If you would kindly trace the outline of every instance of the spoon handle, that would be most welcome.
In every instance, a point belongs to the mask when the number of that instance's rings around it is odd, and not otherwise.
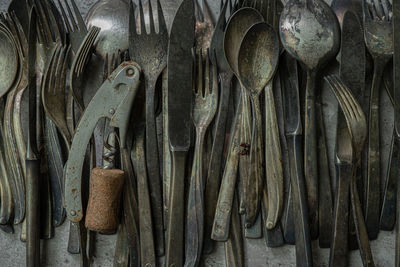
[[[237,109],[233,124],[232,125],[230,143],[229,143],[227,159],[223,175],[219,192],[217,205],[216,207],[213,225],[211,238],[216,241],[225,241],[228,239],[229,233],[232,206],[236,182],[240,149],[239,140],[240,142],[240,130],[242,110],[242,101],[239,100],[239,105]]]
[[[304,158],[305,178],[307,191],[309,212],[311,237],[316,237],[318,234],[318,163],[317,147],[316,124],[316,118],[315,95],[316,75],[316,71],[307,71],[307,80],[305,106],[305,139]]]
[[[263,150],[262,133],[262,119],[260,106],[259,95],[257,94],[251,94],[252,109],[253,119],[251,144],[250,151],[250,174],[248,182],[247,180],[248,200],[248,205],[246,209],[246,227],[252,226],[255,222],[259,214],[262,195],[263,185],[263,177],[264,171],[263,165],[264,163],[263,158],[264,154]]]
[[[273,91],[273,79],[271,79],[266,86],[265,97],[265,147],[266,145],[265,156],[266,176],[268,195],[268,211],[266,223],[266,227],[270,230],[274,228],[279,220],[283,206],[283,180],[282,157],[279,133],[278,124]]]

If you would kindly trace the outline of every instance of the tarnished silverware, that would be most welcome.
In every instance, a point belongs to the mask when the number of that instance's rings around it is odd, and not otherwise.
[[[363,107],[365,87],[365,71],[366,61],[364,40],[362,27],[361,24],[360,19],[356,14],[351,11],[346,11],[342,20],[342,31],[340,59],[340,68],[339,70],[341,79],[349,88],[355,97],[356,101]],[[353,249],[357,248],[357,245],[354,221],[350,213],[349,232],[350,237],[349,244],[349,248]],[[356,179],[358,185],[359,195],[363,193],[362,180],[361,161],[359,161],[355,171],[357,176]],[[347,126],[343,114],[339,112],[338,117],[338,126],[337,130],[339,133],[341,128],[347,129]]]
[[[376,239],[379,231],[380,206],[380,153],[379,114],[380,92],[383,71],[388,62],[393,56],[392,23],[392,6],[388,0],[369,1],[363,0],[364,28],[364,36],[366,46],[374,61],[374,73],[370,96],[369,125],[368,154],[368,171],[367,180],[365,185],[366,191],[365,216],[368,233],[370,239]]]
[[[254,223],[257,218],[259,210],[262,190],[261,181],[259,176],[254,176],[252,177],[259,180],[255,181],[250,185],[250,170],[253,168],[250,163],[251,124],[251,116],[249,96],[249,92],[241,84],[242,90],[242,108],[240,142],[242,149],[239,161],[239,166],[240,178],[242,182],[242,194],[240,208],[242,213],[246,212],[246,223],[248,227],[254,224]],[[238,56],[241,42],[247,30],[254,24],[262,21],[263,19],[262,15],[255,9],[246,7],[247,8],[242,8],[235,12],[229,20],[225,31],[224,44],[224,48],[226,57],[231,69],[238,79],[240,80],[238,65]],[[249,200],[251,194],[253,198],[253,202]],[[229,221],[227,221],[227,225],[229,225]],[[259,184],[254,184],[256,181]]]
[[[133,16],[128,20],[132,23],[129,41],[129,48],[131,59],[135,60],[143,69],[144,81],[146,89],[146,112],[145,116],[146,120],[146,162],[151,195],[152,215],[154,222],[154,226],[156,242],[156,249],[157,255],[164,255],[163,216],[161,182],[159,160],[158,146],[156,128],[155,112],[156,106],[156,83],[159,76],[166,66],[167,62],[168,33],[161,6],[160,1],[157,1],[158,21],[158,34],[155,30],[155,25],[151,2],[149,1],[150,32],[146,32],[145,22],[142,1],[139,1],[139,6],[140,22],[138,26],[140,29],[140,35],[135,30],[137,27],[135,18]]]
[[[280,158],[276,156],[281,154],[280,149],[279,132],[276,117],[275,104],[272,91],[273,77],[278,63],[279,53],[279,40],[277,35],[273,28],[266,23],[258,23],[249,28],[243,38],[238,55],[238,68],[241,82],[244,87],[250,91],[252,102],[253,120],[252,147],[255,150],[250,149],[251,169],[251,179],[248,185],[249,187],[262,186],[261,191],[263,191],[263,185],[264,169],[258,165],[263,166],[264,159],[263,146],[261,112],[259,101],[259,95],[267,84],[266,94],[271,98],[265,108],[268,110],[266,128],[266,145],[268,152],[266,152],[266,161],[275,161],[273,165],[265,164],[271,167],[266,170],[267,175],[268,205],[268,213],[266,225],[267,229],[273,229],[278,221],[283,204],[283,184],[282,169],[278,170],[281,165]],[[254,199],[249,194],[249,201],[260,201],[260,199]],[[261,68],[262,72],[254,71]],[[257,180],[261,180],[261,184],[258,184]]]
[[[318,157],[317,153],[316,118],[315,102],[317,73],[319,69],[338,53],[340,42],[340,31],[339,24],[335,15],[328,5],[323,1],[317,0],[313,1],[303,0],[290,0],[286,4],[281,16],[280,23],[280,34],[282,43],[286,50],[301,63],[307,72],[307,82],[305,100],[305,145],[304,149],[305,171],[310,221],[311,236],[315,238],[318,234]]]
[[[36,107],[37,103],[36,80],[36,59],[37,27],[38,19],[35,6],[31,8],[30,17],[28,43],[28,75],[29,97],[29,118],[28,139],[26,161],[26,186],[27,190],[26,194],[27,206],[27,210],[26,219],[27,223],[26,264],[29,266],[40,267],[40,237],[39,233],[40,225],[39,203],[40,175],[40,158],[37,147],[37,127]]]
[[[400,48],[400,5],[399,1],[393,1],[393,31],[394,57],[393,68],[394,94],[394,108],[395,112],[394,116],[395,138],[399,140],[400,136],[400,105],[399,101],[400,93],[400,52],[399,54]],[[395,265],[396,267],[400,266],[400,208],[397,208],[396,213],[396,227],[395,256]],[[397,198],[396,203],[397,207],[400,207],[400,186],[397,186]]]
[[[205,203],[205,222],[204,253],[211,252],[213,248],[211,239],[212,227],[218,198],[218,194],[222,175],[221,168],[223,164],[223,151],[225,143],[227,119],[228,119],[229,105],[229,100],[231,97],[231,82],[233,74],[227,62],[223,49],[224,32],[226,25],[226,19],[233,11],[233,7],[232,0],[226,0],[221,10],[211,41],[210,48],[210,52],[216,59],[220,81],[220,90],[219,105],[214,124],[215,132],[213,138],[213,143],[207,173],[207,180],[205,190],[205,195],[204,199]],[[221,0],[221,5],[223,1]]]
[[[184,0],[178,9],[173,22],[170,35],[168,51],[168,125],[169,141],[172,159],[172,173],[170,189],[170,194],[167,230],[166,255],[166,266],[183,266],[184,254],[184,237],[182,229],[184,229],[184,194],[186,157],[190,146],[191,118],[190,114],[192,105],[192,50],[194,43],[194,31],[195,27],[194,10],[194,4],[192,0]]]
[[[290,232],[284,236],[294,236],[296,247],[296,263],[300,266],[312,266],[312,255],[308,214],[307,198],[303,168],[302,141],[302,126],[301,115],[299,82],[297,70],[297,61],[286,52],[281,63],[281,72],[290,74],[287,79],[283,79],[284,83],[282,87],[283,89],[283,95],[285,120],[285,132],[288,148],[290,172],[290,179],[291,185],[288,197],[292,199],[292,204],[288,204],[293,208],[286,211],[293,213],[293,222],[294,234],[292,227],[288,227],[290,222],[286,222],[285,230]],[[286,218],[292,218],[287,215]]]
[[[203,160],[204,140],[207,129],[214,117],[218,106],[218,74],[215,59],[210,66],[210,58],[209,50],[204,51],[205,55],[200,48],[197,63],[197,83],[194,89],[194,97],[192,113],[193,122],[196,128],[196,140],[192,171],[189,188],[188,201],[188,207],[186,225],[186,241],[185,266],[198,266],[202,253],[204,230],[204,191],[203,168]],[[203,61],[205,61],[205,66],[203,70]]]
[[[345,117],[348,128],[340,133],[341,137],[339,141],[337,154],[342,164],[339,171],[340,179],[343,179],[343,186],[347,185],[348,189],[342,188],[339,184],[337,192],[340,194],[343,193],[344,198],[337,197],[335,208],[335,231],[333,237],[333,242],[331,247],[330,266],[347,266],[346,256],[347,252],[346,245],[347,237],[347,229],[345,229],[348,221],[340,219],[347,216],[344,214],[340,216],[341,210],[348,210],[348,203],[346,200],[350,189],[352,213],[357,234],[357,239],[361,256],[364,266],[375,266],[374,263],[368,238],[367,228],[365,223],[358,192],[355,172],[357,164],[361,159],[361,153],[363,149],[367,134],[367,124],[366,119],[361,107],[344,83],[337,76],[329,76],[325,78],[329,84],[337,99]],[[338,240],[337,230],[341,230],[341,226],[344,226],[343,230],[346,237],[346,240]],[[347,184],[346,180],[351,180]]]

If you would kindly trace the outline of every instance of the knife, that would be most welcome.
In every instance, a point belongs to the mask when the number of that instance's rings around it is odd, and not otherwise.
[[[194,43],[194,31],[195,25],[194,8],[194,4],[193,0],[183,0],[178,9],[172,24],[168,50],[168,127],[169,139],[172,161],[172,172],[170,192],[170,205],[168,215],[166,254],[166,266],[183,266],[184,254],[184,228],[185,200],[184,196],[185,168],[187,154],[190,147],[190,137],[192,125],[191,115],[192,99],[192,71],[193,65],[192,50]]]
[[[380,230],[392,231],[395,225],[396,217],[396,199],[397,181],[399,173],[399,169],[398,164],[400,157],[399,149],[400,147],[399,140],[396,136],[396,131],[394,128],[391,142],[388,163],[382,207],[380,221]],[[394,105],[394,99],[393,72],[393,65],[388,65],[384,74],[384,80],[386,91],[391,101],[392,105]]]
[[[400,93],[400,34],[400,5],[399,0],[393,0],[393,33],[394,55],[393,65],[394,81],[394,98],[395,100],[394,105],[395,113],[394,117],[395,117],[394,123],[395,129],[395,134],[397,139],[400,139],[400,105],[399,101]],[[396,216],[397,214],[396,229],[395,266],[400,266],[400,209],[397,208]],[[400,207],[400,185],[397,188],[397,207]]]
[[[303,166],[302,147],[302,128],[299,91],[298,80],[297,65],[296,61],[286,53],[283,57],[281,69],[284,73],[289,74],[287,79],[283,79],[284,83],[282,87],[282,91],[284,104],[285,124],[285,132],[287,141],[290,169],[291,190],[293,201],[293,211],[296,246],[296,266],[312,266],[312,256],[307,199]]]
[[[40,239],[39,235],[40,223],[39,197],[40,181],[40,158],[37,147],[36,106],[36,62],[37,21],[37,15],[35,6],[33,6],[30,12],[29,32],[28,43],[28,86],[29,99],[28,108],[29,112],[28,129],[28,139],[26,161],[26,200],[27,206],[26,217],[27,225],[26,260],[26,266],[40,267]]]
[[[365,67],[366,63],[364,39],[361,23],[357,15],[351,11],[347,11],[344,15],[342,26],[342,30],[340,62],[340,67],[339,71],[341,80],[346,84],[362,107],[363,105],[365,86]],[[349,234],[350,235],[349,246],[352,249],[357,248],[357,243],[352,215],[350,215]],[[339,112],[338,117],[337,131],[338,133],[343,129],[347,129],[346,122],[343,113]],[[362,177],[361,166],[356,166],[356,171],[357,175],[356,178],[357,182],[362,182]],[[361,194],[362,186],[358,186],[359,193]],[[337,136],[337,143],[339,139],[339,134]],[[339,164],[337,167],[340,168]]]

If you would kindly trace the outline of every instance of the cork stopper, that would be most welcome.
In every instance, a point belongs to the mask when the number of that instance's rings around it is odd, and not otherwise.
[[[90,183],[89,199],[86,211],[85,226],[90,230],[106,234],[114,233],[118,226],[118,222],[119,208],[122,189],[125,179],[125,175],[122,170],[114,169],[108,169],[94,168],[92,172]]]

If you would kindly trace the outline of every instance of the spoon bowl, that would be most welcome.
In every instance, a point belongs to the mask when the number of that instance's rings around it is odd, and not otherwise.
[[[241,42],[247,30],[253,25],[259,22],[263,21],[263,17],[256,9],[247,7],[238,10],[233,14],[229,20],[225,31],[224,40],[224,50],[227,61],[235,75],[238,76],[238,55],[240,47]]]
[[[279,53],[279,39],[273,28],[266,23],[262,22],[254,25],[248,30],[242,41],[239,52],[238,61],[238,67],[239,75],[244,86],[250,90],[252,94],[258,95],[264,88],[275,72],[278,63]]]
[[[0,33],[0,82],[2,85],[0,89],[0,97],[4,96],[9,90],[14,83],[16,77],[18,72],[18,58],[16,48],[14,43],[10,36],[3,30],[1,28]]]
[[[313,1],[307,0],[290,0],[286,5],[281,15],[280,24],[280,33],[282,44],[289,53],[304,65],[307,69],[314,70],[320,67],[338,53],[340,45],[340,28],[336,16],[328,5],[323,1],[317,0]]]

